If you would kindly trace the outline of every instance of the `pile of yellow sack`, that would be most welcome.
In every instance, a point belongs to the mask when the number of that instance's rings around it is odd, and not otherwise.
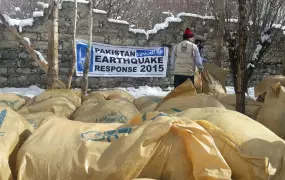
[[[149,179],[184,180],[257,180],[283,180],[285,176],[285,143],[283,139],[285,126],[283,113],[285,90],[281,82],[271,84],[263,91],[264,97],[264,102],[257,102],[251,98],[246,98],[246,116],[234,111],[235,95],[227,95],[220,90],[224,87],[218,83],[213,86],[212,81],[205,81],[203,86],[207,86],[200,95],[190,80],[189,80],[164,97],[150,96],[141,97],[136,99],[129,93],[121,90],[99,91],[92,92],[81,102],[81,94],[73,90],[59,90],[47,91],[31,99],[11,94],[5,95],[0,94],[0,180],[36,180],[61,179],[74,180],[81,179],[122,180]],[[208,73],[207,78],[218,78]]]
[[[122,123],[126,123],[139,112],[133,103],[135,98],[127,92],[120,90],[112,90],[110,91],[103,91],[93,92],[88,95],[84,100],[81,106],[75,113],[73,119],[76,121],[91,123],[110,123],[115,122]]]

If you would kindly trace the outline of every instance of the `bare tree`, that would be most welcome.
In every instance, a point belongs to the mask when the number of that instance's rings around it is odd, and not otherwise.
[[[216,24],[215,30],[216,34],[215,44],[216,48],[215,47],[216,53],[215,62],[220,68],[222,65],[222,57],[223,39],[224,35],[225,19],[225,4],[224,0],[209,0],[210,6],[212,7],[212,11],[215,18]]]
[[[73,57],[71,70],[70,70],[68,78],[68,82],[67,86],[69,90],[71,88],[72,78],[72,77],[75,71],[76,59],[76,40],[77,24],[77,0],[74,0],[74,23],[73,40],[73,44],[72,48],[73,52]]]
[[[243,0],[239,0],[239,15],[238,32],[229,26],[231,25],[229,20],[231,16],[226,12],[227,19],[225,31],[226,30],[225,34],[229,50],[229,58],[233,75],[234,84],[237,97],[236,109],[240,112],[244,113],[244,95],[248,87],[249,82],[253,72],[258,63],[264,58],[271,48],[280,43],[279,38],[284,31],[280,29],[285,25],[285,17],[281,15],[285,8],[285,0],[251,0],[246,2]],[[226,10],[227,8],[227,2],[226,4]]]
[[[49,66],[47,74],[47,88],[49,89],[53,89],[57,88],[56,85],[58,83],[56,83],[59,78],[58,74],[59,70],[58,63],[58,21],[59,9],[60,1],[57,1],[51,0],[50,5],[51,5],[50,9],[49,18],[49,26],[48,37],[49,35],[48,42],[48,60]]]
[[[238,37],[238,50],[237,67],[236,65],[237,71],[237,80],[236,85],[237,89],[236,94],[236,110],[241,113],[245,114],[245,94],[246,88],[244,88],[245,84],[245,70],[246,54],[247,34],[247,27],[248,23],[247,12],[246,6],[247,8],[247,1],[245,0],[239,0],[239,16]]]
[[[91,56],[92,42],[93,24],[93,2],[94,1],[90,0],[89,7],[90,5],[89,20],[89,40],[88,47],[86,55],[86,59],[84,65],[83,77],[82,82],[82,88],[81,86],[82,94],[82,99],[84,99],[87,94],[88,84],[88,75],[90,67],[90,60]]]

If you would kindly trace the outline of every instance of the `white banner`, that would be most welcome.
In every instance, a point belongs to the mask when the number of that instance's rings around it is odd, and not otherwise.
[[[140,47],[136,47],[114,46],[105,44],[97,43],[92,43],[92,48],[91,53],[89,75],[91,77],[166,77],[167,66],[168,58],[168,47],[154,47],[150,48]],[[86,54],[88,46],[88,42],[81,40],[76,40],[76,76],[82,76],[84,68],[84,63],[86,59]]]

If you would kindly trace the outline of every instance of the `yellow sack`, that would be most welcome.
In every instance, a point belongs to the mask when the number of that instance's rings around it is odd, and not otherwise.
[[[201,94],[199,94],[195,96],[181,97],[177,97],[169,99],[158,107],[157,111],[166,113],[170,114],[184,111],[185,110],[192,108],[196,108],[213,107],[217,107],[225,109],[223,105],[217,100],[213,97],[209,95]]]
[[[55,114],[56,115],[65,117],[70,118],[73,114],[77,108],[81,107],[81,97],[79,97],[77,92],[72,90],[49,90],[39,95],[34,97],[33,100],[18,111],[21,114],[26,114],[42,112],[51,112]]]
[[[139,114],[138,114],[131,119],[128,123],[129,125],[133,126],[137,126],[141,124],[146,121],[153,120],[154,120],[158,117],[168,116],[167,115],[167,114],[156,111],[152,112],[150,112]]]
[[[197,120],[203,119],[208,121],[215,125],[215,126],[205,123],[198,123],[204,127],[213,137],[217,146],[230,167],[233,174],[232,178],[235,179],[251,180],[255,179],[266,180],[270,178],[274,180],[283,180],[285,176],[285,171],[283,166],[285,161],[285,145],[284,141],[264,126],[244,115],[234,111],[231,111],[219,108],[203,108],[199,109],[191,109],[177,115],[177,116],[190,119]]]
[[[197,95],[196,89],[195,89],[193,84],[191,80],[187,79],[185,82],[173,90],[165,97],[161,100],[154,110],[155,112],[163,103],[172,98],[181,97],[185,97],[193,96]]]
[[[149,121],[137,127],[119,127],[121,124],[87,124],[73,121],[53,119],[45,122],[39,129],[38,128],[26,142],[18,154],[18,180],[43,180],[47,179],[82,180],[98,179],[101,180],[129,180],[137,178],[144,178],[174,180],[229,180],[232,172],[216,147],[212,138],[202,127],[192,121],[184,122],[177,119],[165,117],[159,117],[154,121]]]
[[[284,111],[285,103],[285,88],[279,83],[277,83],[277,84],[267,91],[267,92],[264,103],[261,108],[257,118],[258,123],[259,122],[268,128],[275,133],[280,137],[284,139],[285,137],[285,115]]]
[[[245,99],[245,114],[251,118],[254,119],[256,119],[260,109],[262,105],[262,103],[256,102],[254,99],[247,97]],[[224,106],[225,107],[229,110],[231,110],[235,111],[236,103],[236,95],[234,94],[230,94],[232,95],[226,95],[219,98],[217,98]]]
[[[15,111],[19,110],[21,107],[25,105],[26,100],[23,98],[22,98],[15,94],[10,94],[0,93],[0,105],[2,105],[3,107],[3,105],[7,106],[11,108]]]
[[[194,74],[194,86],[198,94],[202,93],[203,91],[203,83],[201,75],[199,72],[200,71],[196,71]]]
[[[3,180],[11,180],[15,179],[16,171],[16,162],[17,152],[24,142],[33,131],[34,130],[30,124],[21,116],[17,113],[8,107],[2,106],[0,106],[0,179]]]
[[[216,64],[212,63],[205,63],[203,64],[204,68],[204,71],[202,72],[203,84],[203,93],[206,94],[212,94],[215,96],[221,94],[225,94],[226,92],[226,86],[225,88],[226,81],[226,77],[227,73],[224,69],[217,66]]]
[[[280,75],[277,75],[273,76],[269,76],[262,80],[259,84],[254,87],[254,89],[255,97],[264,96],[264,97],[266,96],[262,94],[266,94],[268,90],[270,90],[271,87],[277,83],[280,82],[282,86],[285,86],[285,76]]]
[[[116,122],[121,123],[125,123],[132,119],[135,115],[139,113],[139,112],[135,106],[131,103],[127,101],[123,100],[116,99],[112,100],[98,100],[100,101],[87,99],[83,102],[82,106],[78,109],[74,115],[74,120],[77,121],[85,122],[90,123],[114,123]]]
[[[24,114],[22,115],[33,127],[35,129],[39,128],[41,125],[46,119],[47,118],[53,116],[55,116],[55,114],[51,112],[40,112],[40,113]]]
[[[161,100],[164,97],[154,96],[144,96],[139,98],[138,98],[133,101],[134,104],[140,112],[148,112],[153,111],[153,110]]]
[[[135,99],[133,95],[132,95],[126,91],[121,90],[117,89],[113,90],[101,91],[96,91],[89,93],[89,94],[85,99],[85,100],[99,96],[98,95],[98,93],[102,95],[103,96],[105,100],[116,100],[114,99],[124,100],[128,101],[132,103],[134,99]]]

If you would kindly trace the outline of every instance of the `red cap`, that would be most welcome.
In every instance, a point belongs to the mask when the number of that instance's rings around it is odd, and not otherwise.
[[[184,33],[184,37],[189,38],[193,38],[194,36],[194,35],[190,29],[191,28],[186,28],[185,32]]]

